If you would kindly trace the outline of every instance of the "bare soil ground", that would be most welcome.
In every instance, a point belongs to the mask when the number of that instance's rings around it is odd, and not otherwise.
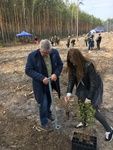
[[[74,97],[70,103],[70,116],[67,120],[65,113],[66,108],[64,102],[63,97],[66,93],[66,88],[67,76],[65,72],[66,56],[68,51],[65,45],[65,41],[61,41],[60,46],[58,46],[59,51],[64,62],[64,70],[61,76],[61,88],[62,96],[60,100],[57,97],[56,93],[54,93],[56,103],[56,107],[58,116],[59,123],[63,126],[60,130],[51,132],[43,131],[40,127],[37,104],[35,100],[32,92],[31,79],[25,75],[24,70],[25,65],[28,54],[35,49],[36,49],[36,45],[28,45],[9,47],[0,48],[0,150],[71,150],[71,140],[73,133],[75,130],[74,126],[79,120],[76,114],[78,110],[76,102],[77,97]],[[76,46],[80,48],[84,55],[90,58],[95,61],[97,68],[101,74],[104,82],[104,89],[103,104],[101,109],[107,120],[113,127],[113,95],[112,97],[113,91],[113,33],[103,33],[102,36],[103,37],[101,45],[101,51],[94,50],[89,53],[85,45],[83,36],[80,39]],[[105,142],[104,139],[105,130],[103,128],[96,120],[93,127],[88,127],[85,131],[81,130],[81,132],[92,134],[98,137],[98,146],[99,150],[113,150],[113,142]]]

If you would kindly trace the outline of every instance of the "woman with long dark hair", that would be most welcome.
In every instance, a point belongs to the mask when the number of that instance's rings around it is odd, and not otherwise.
[[[105,140],[107,141],[111,141],[113,137],[113,129],[109,125],[101,113],[99,109],[102,102],[103,90],[103,83],[99,73],[97,73],[96,69],[93,63],[85,57],[82,54],[78,49],[73,48],[69,50],[67,56],[68,77],[67,95],[65,98],[66,102],[67,101],[69,100],[73,90],[75,84],[76,86],[76,94],[78,98],[78,103],[85,103],[89,101],[95,111],[95,118],[102,124],[106,131],[105,136]],[[86,118],[84,118],[84,121],[80,122],[81,123],[76,126],[78,128],[87,126],[87,115],[86,113]],[[84,109],[84,113],[85,115],[85,111]]]

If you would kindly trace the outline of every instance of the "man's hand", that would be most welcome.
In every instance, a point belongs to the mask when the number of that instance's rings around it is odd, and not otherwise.
[[[51,80],[54,81],[58,80],[57,79],[57,78],[56,74],[52,74],[51,76]]]
[[[47,77],[46,76],[43,80],[43,82],[46,86],[48,83],[49,82]]]

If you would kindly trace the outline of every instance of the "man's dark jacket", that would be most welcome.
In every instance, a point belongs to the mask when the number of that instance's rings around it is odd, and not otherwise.
[[[43,99],[43,96],[45,92],[49,92],[49,87],[48,85],[44,85],[43,83],[43,79],[46,77],[48,77],[47,69],[43,58],[39,50],[37,50],[35,51],[30,53],[27,60],[25,71],[26,74],[32,78],[33,84],[33,89],[35,97],[35,98],[39,104]],[[60,92],[59,77],[61,73],[63,66],[63,64],[59,55],[58,51],[56,49],[52,49],[50,53],[50,57],[52,66],[52,74],[56,74],[57,75],[57,79],[56,81],[52,81],[52,88],[56,90],[58,94],[59,98],[60,96]]]
[[[84,65],[85,74],[83,78],[79,81],[79,83],[77,82],[76,73],[76,67],[73,66],[73,69],[69,78],[67,90],[67,93],[72,93],[74,85],[76,85],[76,94],[79,99],[85,100],[87,98],[91,100],[93,106],[95,107],[100,106],[101,102],[102,104],[103,88],[103,83],[100,76],[96,71],[93,64],[90,62],[86,62],[85,67]]]

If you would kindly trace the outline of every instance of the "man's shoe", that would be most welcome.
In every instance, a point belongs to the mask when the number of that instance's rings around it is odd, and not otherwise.
[[[44,130],[51,131],[53,130],[52,125],[49,121],[46,125],[43,125],[41,126]]]
[[[87,124],[83,124],[81,121],[79,124],[75,126],[75,128],[79,128],[86,127],[89,125]]]
[[[111,132],[106,132],[105,135],[105,141],[111,141],[113,138],[113,128]]]
[[[51,116],[47,118],[51,121],[54,121],[55,120],[53,116]]]

